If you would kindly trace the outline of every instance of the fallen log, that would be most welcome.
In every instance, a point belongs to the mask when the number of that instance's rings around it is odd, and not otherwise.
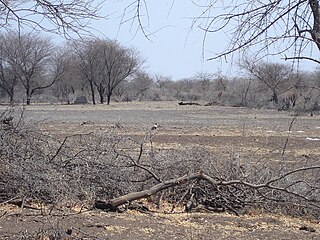
[[[264,185],[256,185],[245,182],[239,180],[225,181],[219,181],[214,179],[208,175],[201,171],[200,172],[188,174],[178,178],[168,180],[160,183],[148,189],[142,191],[129,193],[125,195],[106,201],[97,200],[95,203],[95,208],[110,211],[117,211],[119,206],[137,200],[144,198],[147,198],[163,190],[167,189],[171,187],[182,185],[190,181],[195,180],[202,180],[206,181],[211,184],[216,186],[220,185],[227,185],[240,184],[248,186],[254,188],[258,188],[266,186]]]
[[[277,191],[297,197],[306,201],[311,205],[320,209],[320,205],[312,200],[303,195],[297,193],[293,191],[289,191],[287,187],[272,186],[273,184],[295,173],[310,170],[320,169],[320,166],[312,166],[292,170],[270,180],[264,183],[259,184],[255,184],[241,180],[234,180],[226,181],[215,179],[201,171],[200,172],[192,173],[174,179],[170,179],[162,182],[148,189],[142,191],[129,193],[125,195],[106,201],[96,200],[95,205],[96,209],[101,209],[109,211],[117,211],[119,206],[137,200],[144,198],[147,198],[163,190],[167,189],[171,187],[182,185],[190,181],[197,180],[203,180],[214,186],[221,186],[240,185],[248,187],[252,189],[257,189],[266,188],[273,191]]]
[[[148,189],[142,191],[130,193],[110,200],[108,201],[103,201],[99,200],[95,202],[95,206],[97,209],[101,209],[111,211],[116,211],[118,207],[122,205],[130,202],[136,200],[149,197],[159,192],[168,188],[181,185],[193,180],[200,180],[202,179],[211,182],[212,184],[216,184],[217,182],[202,172],[199,172],[190,174],[177,178],[168,180],[160,183]]]
[[[199,103],[189,102],[179,102],[178,105],[193,105],[200,106],[200,104]]]

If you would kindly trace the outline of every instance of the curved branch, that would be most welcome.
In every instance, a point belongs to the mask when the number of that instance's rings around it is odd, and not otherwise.
[[[320,64],[320,60],[317,60],[313,58],[309,57],[299,56],[295,56],[297,57],[286,57],[281,59],[284,59],[285,61],[290,60],[305,60],[312,61],[318,64]]]
[[[182,185],[194,180],[204,180],[214,186],[224,186],[241,185],[257,190],[265,188],[286,193],[287,194],[297,197],[309,202],[314,206],[320,208],[320,206],[314,203],[307,197],[289,190],[287,187],[283,187],[272,186],[271,184],[281,180],[288,176],[302,171],[306,171],[311,170],[320,169],[320,166],[311,166],[297,169],[290,171],[278,177],[261,184],[255,184],[248,182],[240,180],[218,181],[202,171],[185,175],[184,176],[162,182],[148,189],[142,191],[130,193],[110,200],[106,202],[104,201],[97,201],[95,204],[96,208],[110,210],[116,210],[119,206],[132,201],[148,197],[166,189],[177,186]]]

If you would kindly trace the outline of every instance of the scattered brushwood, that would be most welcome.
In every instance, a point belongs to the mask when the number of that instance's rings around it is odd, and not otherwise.
[[[112,199],[96,201],[96,208],[117,211],[120,206],[123,210],[123,205],[142,198],[149,198],[153,196],[163,197],[168,202],[174,204],[183,204],[186,211],[193,211],[201,206],[208,210],[217,212],[226,211],[236,214],[241,214],[249,208],[264,208],[272,211],[281,209],[284,213],[299,215],[306,213],[318,216],[319,204],[319,186],[318,182],[320,166],[316,162],[289,164],[274,164],[269,162],[249,161],[243,161],[243,159],[233,157],[219,161],[203,148],[190,148],[183,151],[171,150],[154,153],[141,161],[144,151],[142,145],[136,159],[126,153],[117,152],[128,157],[136,171],[147,174],[144,178],[133,180],[145,184],[139,191],[128,193]],[[136,174],[137,177],[142,175]]]
[[[256,208],[298,215],[305,215],[319,217],[320,203],[320,167],[316,159],[308,159],[302,162],[278,162],[245,158],[232,153],[228,159],[218,159],[205,149],[200,147],[193,147],[181,149],[156,149],[153,140],[154,135],[148,134],[140,141],[114,133],[115,129],[110,127],[110,133],[70,135],[60,138],[56,138],[42,134],[36,127],[24,123],[23,117],[17,117],[8,111],[2,115],[0,120],[6,118],[10,115],[14,116],[10,127],[5,124],[0,125],[0,204],[12,201],[38,201],[55,205],[73,202],[108,210],[116,211],[128,207],[130,203],[143,198],[154,199],[155,204],[161,206],[161,200],[170,203],[173,209],[178,206],[184,206],[186,211],[196,211],[200,209],[219,212],[224,211],[240,214],[250,209]]]
[[[262,202],[269,203],[271,206],[273,202],[280,203],[284,203],[291,207],[300,206],[311,209],[313,208],[315,212],[320,208],[319,200],[307,198],[306,195],[291,190],[292,183],[287,185],[279,186],[279,184],[284,179],[295,174],[311,170],[318,171],[320,166],[312,166],[314,167],[297,169],[290,171],[278,177],[270,179],[266,183],[256,184],[240,180],[233,180],[225,181],[220,179],[216,179],[201,171],[195,173],[191,173],[178,178],[167,180],[155,185],[148,189],[137,192],[133,192],[107,201],[96,201],[96,208],[112,211],[117,211],[119,206],[143,198],[147,198],[167,189],[183,185],[190,185],[190,182],[197,181],[205,182],[207,184],[202,184],[203,188],[199,188],[195,191],[190,191],[190,195],[184,209],[188,212],[202,207],[207,210],[216,212],[229,211],[239,216],[239,210],[243,210],[247,206],[254,205],[258,202]],[[203,192],[205,188],[212,188],[210,192]],[[294,184],[299,184],[298,180]]]

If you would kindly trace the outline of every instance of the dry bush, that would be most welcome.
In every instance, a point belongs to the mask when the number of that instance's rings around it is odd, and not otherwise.
[[[152,135],[148,135],[140,141],[114,133],[75,135],[59,139],[44,135],[37,131],[35,126],[31,127],[25,124],[22,117],[5,123],[3,119],[10,119],[12,112],[7,110],[1,115],[0,136],[0,170],[0,201],[4,202],[16,197],[41,201],[47,203],[53,203],[80,202],[91,206],[96,199],[108,200],[130,193],[148,189],[160,183],[186,175],[198,172],[204,172],[212,180],[197,179],[169,188],[158,194],[173,204],[184,204],[187,210],[191,210],[197,206],[201,205],[208,209],[215,211],[229,211],[237,214],[245,211],[250,208],[259,208],[299,215],[319,215],[319,167],[316,160],[308,159],[302,162],[289,163],[284,160],[280,162],[262,159],[249,158],[245,159],[232,153],[228,159],[219,159],[203,148],[191,148],[167,150],[163,149],[155,149],[152,142]]]
[[[134,174],[145,175],[144,173],[136,172],[131,162],[129,155],[123,154],[123,151],[131,151],[134,147],[134,141],[122,137],[115,134],[93,135],[74,135],[59,139],[44,135],[34,126],[28,126],[23,121],[23,116],[17,121],[13,120],[10,124],[1,123],[0,128],[0,145],[2,146],[0,152],[0,191],[1,202],[7,201],[13,198],[23,198],[43,201],[47,203],[53,203],[60,202],[64,200],[90,202],[97,198],[111,198],[141,189],[141,184],[135,183],[135,179],[139,178]],[[11,118],[14,114],[8,110],[2,114],[1,120]]]

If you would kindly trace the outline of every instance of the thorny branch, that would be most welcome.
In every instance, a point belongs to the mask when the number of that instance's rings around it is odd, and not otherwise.
[[[1,0],[0,3],[0,26],[3,28],[9,28],[12,24],[16,23],[19,29],[25,26],[29,26],[35,29],[58,33],[70,38],[70,33],[75,33],[79,35],[82,33],[89,33],[88,29],[90,21],[94,19],[101,19],[99,12],[102,4],[94,0],[73,0],[61,1],[33,0],[23,1]]]
[[[272,179],[266,183],[260,184],[256,184],[240,180],[222,181],[218,181],[202,171],[200,172],[188,174],[178,178],[168,180],[155,185],[149,189],[137,192],[130,193],[111,200],[104,204],[100,200],[97,205],[99,208],[106,209],[114,210],[121,205],[139,199],[148,197],[171,187],[182,185],[194,180],[204,180],[212,185],[216,188],[219,186],[223,186],[242,185],[254,189],[258,190],[264,188],[278,191],[283,192],[287,194],[295,196],[307,201],[312,204],[318,208],[320,208],[319,204],[314,202],[306,197],[298,193],[288,190],[288,187],[279,187],[271,185],[291,175],[302,171],[306,171],[311,170],[320,169],[320,165],[311,167],[302,168],[290,171],[277,178]]]

